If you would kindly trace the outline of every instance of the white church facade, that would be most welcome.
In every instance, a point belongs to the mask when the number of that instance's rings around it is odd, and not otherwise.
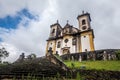
[[[91,20],[90,15],[89,13],[85,13],[83,12],[80,16],[79,14],[77,18],[78,20],[79,28],[77,28],[71,25],[67,22],[67,24],[63,27],[61,27],[61,26],[58,22],[50,26],[51,30],[50,28],[50,34],[48,40],[47,38],[46,54],[47,54],[49,49],[52,48],[53,54],[57,54],[62,55],[66,54],[77,53],[89,51],[94,51],[94,34],[93,29],[92,29],[90,24]]]

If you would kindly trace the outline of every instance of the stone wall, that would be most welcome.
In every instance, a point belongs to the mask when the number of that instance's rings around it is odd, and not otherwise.
[[[63,70],[68,71],[70,69],[61,61],[54,55],[53,56],[53,52],[51,48],[50,49],[49,51],[48,49],[48,53],[46,55],[46,59],[47,59],[51,62],[61,67]]]
[[[84,79],[87,80],[120,80],[120,76],[118,75],[120,75],[120,71],[112,71],[98,70],[74,70],[76,71],[72,73],[75,75],[72,75],[76,77],[77,73],[79,72],[81,76],[84,76]]]
[[[79,61],[86,60],[116,60],[117,59],[117,55],[114,53],[119,50],[120,50],[120,49],[105,49],[103,50],[90,51],[88,52],[76,53],[66,54],[61,56],[62,60],[75,60]]]
[[[26,60],[22,62],[18,62],[11,64],[5,65],[1,65],[0,68],[0,80],[6,78],[4,79],[9,78],[9,79],[13,78],[15,76],[17,78],[21,78],[23,75],[27,77],[30,73],[31,76],[44,77],[42,76],[46,77],[50,77],[54,76],[58,73],[65,75],[65,73],[66,71],[62,69],[61,68],[61,67],[51,62],[44,57],[39,57],[41,58],[37,58],[32,60]]]

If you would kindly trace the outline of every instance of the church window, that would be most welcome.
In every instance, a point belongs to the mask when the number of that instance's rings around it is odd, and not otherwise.
[[[60,36],[61,35],[61,31],[59,29],[58,31],[58,36]]]
[[[72,40],[72,44],[75,45],[76,45],[76,38],[73,38]]]
[[[61,45],[60,40],[57,44],[57,48],[60,48]]]
[[[49,47],[49,50],[52,50],[52,47]]]
[[[67,39],[65,39],[64,42],[66,43],[70,40]]]
[[[56,51],[56,55],[58,55],[58,51]]]
[[[85,52],[87,52],[87,49],[85,49]]]
[[[52,33],[55,33],[55,29],[54,30],[53,28]]]
[[[82,25],[85,25],[86,23],[85,19],[82,20]]]
[[[88,27],[85,26],[83,26],[82,29],[84,30]]]
[[[64,33],[68,33],[68,29],[66,29],[65,28]]]
[[[68,30],[66,30],[66,33],[68,33]]]

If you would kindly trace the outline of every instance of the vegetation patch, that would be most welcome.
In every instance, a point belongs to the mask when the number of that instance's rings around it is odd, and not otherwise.
[[[69,68],[80,69],[84,69],[91,70],[89,69],[103,70],[109,70],[116,71],[120,71],[120,61],[118,60],[114,60],[116,61],[81,61],[83,62],[75,61],[64,61],[64,62]]]

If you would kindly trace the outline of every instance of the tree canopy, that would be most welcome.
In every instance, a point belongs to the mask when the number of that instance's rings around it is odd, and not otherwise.
[[[5,58],[9,56],[9,52],[3,47],[1,48],[0,49],[0,64],[2,62],[2,58]]]

